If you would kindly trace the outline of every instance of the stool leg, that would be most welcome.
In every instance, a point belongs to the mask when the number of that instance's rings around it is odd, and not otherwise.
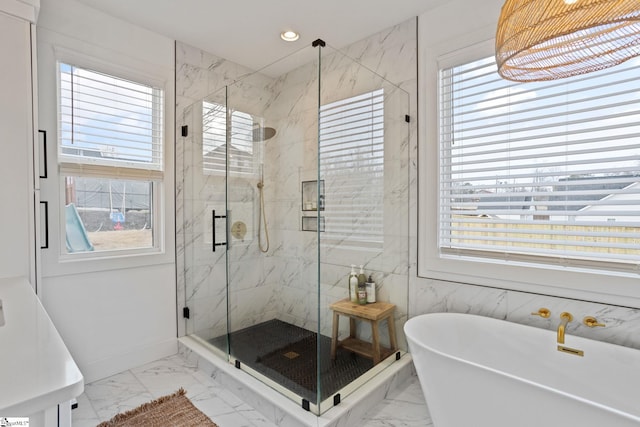
[[[351,317],[350,318],[350,337],[352,338],[356,338],[356,322],[355,318]]]
[[[333,314],[332,342],[331,340],[331,360],[335,360],[336,356],[337,344],[339,328],[339,315],[336,311]]]
[[[389,334],[390,340],[391,351],[396,351],[398,347],[397,346],[395,323],[393,313],[388,317],[387,323],[388,323]]]
[[[373,361],[374,365],[378,364],[381,359],[379,334],[378,321],[372,319],[371,323],[372,327],[372,345]]]

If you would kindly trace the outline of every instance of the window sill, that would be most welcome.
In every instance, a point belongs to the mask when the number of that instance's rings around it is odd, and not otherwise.
[[[105,251],[99,255],[92,253],[87,256],[80,254],[61,255],[58,260],[59,262],[46,267],[47,277],[53,277],[77,274],[91,273],[96,272],[125,269],[167,264],[174,264],[175,261],[173,251],[169,253],[165,251],[149,249],[142,252],[133,253],[132,251]]]

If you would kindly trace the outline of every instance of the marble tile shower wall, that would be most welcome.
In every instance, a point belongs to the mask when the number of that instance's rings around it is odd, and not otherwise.
[[[232,244],[232,251],[240,252],[230,270],[230,274],[248,276],[240,280],[242,289],[230,296],[231,318],[245,319],[248,325],[264,317],[278,317],[291,323],[315,329],[317,318],[317,234],[300,231],[301,199],[301,181],[317,179],[317,64],[309,64],[273,80],[260,82],[255,89],[263,99],[261,116],[267,117],[267,125],[277,129],[277,135],[264,143],[265,206],[269,227],[271,248],[265,256],[257,255],[257,238],[244,245]],[[416,146],[416,119],[410,124],[411,130],[406,132],[406,123],[394,119],[385,121],[385,134],[402,136],[385,140],[384,250],[380,252],[355,251],[325,247],[321,255],[322,282],[320,292],[322,334],[331,334],[331,314],[328,306],[336,300],[347,296],[347,276],[350,263],[364,264],[378,284],[378,299],[397,304],[396,318],[399,335],[407,314],[409,214],[410,210],[409,177],[416,174],[409,169],[416,164],[410,157]],[[224,317],[224,256],[213,255],[206,237],[207,214],[211,206],[221,201],[219,192],[206,190],[215,177],[188,178],[193,169],[201,167],[196,160],[202,148],[191,134],[186,138],[177,135],[177,203],[178,271],[185,272],[178,277],[179,308],[185,303],[194,309],[194,321],[181,326],[180,335],[210,328],[212,336],[225,328]],[[347,57],[324,49],[322,75],[323,101],[334,101],[378,88],[380,79],[353,62],[352,58],[411,93],[416,92],[416,22],[412,19],[346,48]],[[184,124],[197,124],[190,106],[216,89],[248,74],[245,68],[185,45],[178,44],[176,69],[177,99],[177,117],[183,117]],[[385,89],[386,103],[395,103],[403,118],[406,113],[416,118],[416,100],[387,85]],[[253,216],[248,225],[257,234],[259,201],[254,181],[236,193],[238,200],[253,203]],[[251,96],[233,99],[235,89],[231,91],[232,102],[241,104],[255,98]],[[267,94],[278,94],[270,100]]]
[[[177,284],[178,308],[189,306],[191,314],[191,322],[179,322],[179,336],[198,332],[201,336],[212,337],[227,332],[226,316],[227,312],[225,250],[213,252],[211,244],[211,209],[222,211],[225,205],[224,181],[219,175],[203,173],[203,157],[202,138],[198,136],[202,129],[202,107],[196,103],[225,86],[251,73],[247,68],[181,43],[176,43],[176,116],[178,121],[176,139],[176,230],[177,252]],[[242,216],[248,225],[248,231],[253,231],[257,225],[255,218],[255,187],[248,182],[236,180],[230,182],[230,208],[236,217]],[[251,272],[261,271],[261,268],[241,268],[242,259],[257,253],[257,242],[253,240],[245,242],[231,242],[234,251],[238,252],[236,264],[231,266],[230,273],[235,276],[238,271]],[[263,303],[259,316],[273,316],[273,310],[269,305],[271,291],[262,288],[252,293]],[[181,137],[181,125],[189,125],[189,136]],[[224,102],[224,94],[217,93],[212,99],[218,102]],[[237,307],[238,296],[233,294],[229,304]],[[262,283],[261,279],[253,277],[253,281],[256,286]],[[252,200],[248,208],[241,202]],[[255,315],[257,310],[249,311]]]
[[[264,239],[264,226],[260,224],[260,193],[257,186],[264,176],[264,187],[265,200],[269,200],[269,193],[273,186],[268,175],[268,163],[264,161],[263,154],[268,152],[267,141],[254,141],[253,145],[254,167],[252,172],[242,177],[231,178],[227,196],[229,204],[230,225],[239,220],[247,224],[247,233],[245,238],[239,240],[231,236],[231,241],[227,248],[229,259],[229,309],[230,329],[234,331],[278,317],[277,296],[278,283],[269,279],[266,257],[260,250],[258,232],[261,226]],[[228,87],[228,105],[234,110],[266,119],[265,126],[278,126],[272,121],[274,106],[273,78],[258,74],[253,74]],[[269,226],[269,233],[273,234],[273,227]],[[280,139],[278,134],[273,141]],[[265,239],[261,245],[267,245]],[[266,215],[270,217],[268,209]]]
[[[278,218],[272,221],[277,236],[275,249],[269,258],[273,263],[272,270],[278,278],[279,317],[292,323],[315,328],[317,316],[317,250],[315,233],[300,232],[300,182],[317,178],[317,80],[307,78],[315,74],[312,65],[291,72],[279,79],[274,89],[279,95],[277,104],[284,108],[281,122],[282,136],[278,146],[266,150],[265,172],[277,187],[270,212]],[[385,166],[384,202],[384,248],[381,252],[349,249],[339,246],[320,245],[321,275],[320,306],[321,334],[330,335],[332,319],[329,304],[347,296],[347,277],[351,263],[364,265],[367,272],[372,273],[379,286],[379,299],[393,302],[399,307],[396,313],[399,336],[407,314],[408,262],[409,174],[409,137],[416,134],[407,132],[407,124],[402,120],[386,119],[385,124]],[[381,75],[398,83],[408,91],[415,90],[415,21],[411,20],[345,49],[351,57],[334,52],[329,47],[323,50],[321,76],[321,103],[332,102],[379,88],[382,82]],[[412,113],[408,94],[388,84],[385,88],[385,107],[403,117]],[[343,183],[326,181],[327,198],[331,197],[331,188],[339,187]],[[355,58],[377,75],[365,69],[351,58]],[[403,67],[388,61],[403,61]],[[293,97],[293,104],[286,102]],[[386,135],[398,135],[390,138]]]
[[[382,77],[399,86],[402,91],[390,85],[384,85],[385,100],[384,193],[383,200],[384,242],[383,251],[350,251],[340,247],[324,247],[321,256],[322,262],[322,293],[321,310],[322,330],[328,333],[332,320],[328,306],[339,297],[347,297],[348,264],[364,265],[366,271],[371,273],[378,286],[378,300],[393,302],[397,307],[395,315],[400,347],[406,349],[402,327],[407,318],[409,266],[409,218],[411,206],[410,188],[411,176],[415,175],[412,158],[416,151],[417,101],[415,95],[417,91],[417,61],[416,20],[412,19],[342,49],[340,53],[334,53],[323,56],[322,83],[322,100],[328,102],[345,97],[363,93],[380,87]],[[406,114],[413,118],[408,127],[403,119]],[[362,70],[361,65],[374,72]],[[362,334],[366,335],[371,332],[365,329]],[[381,340],[387,341],[386,332]]]
[[[264,168],[266,209],[271,237],[271,248],[265,257],[268,272],[266,280],[274,286],[278,318],[292,324],[312,330],[317,329],[317,280],[318,262],[316,233],[301,231],[301,181],[317,179],[317,124],[317,61],[313,61],[281,76],[274,80],[269,89],[275,96],[268,110],[268,120],[274,121],[278,134],[266,144]],[[317,49],[311,55],[312,59]]]

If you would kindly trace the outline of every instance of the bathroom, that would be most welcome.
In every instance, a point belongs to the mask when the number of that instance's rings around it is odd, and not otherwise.
[[[175,93],[166,92],[165,134],[171,135],[165,154],[164,198],[163,253],[139,259],[106,259],[101,264],[60,262],[43,249],[40,262],[38,295],[89,384],[133,370],[148,363],[178,354],[177,338],[191,333],[182,311],[187,296],[184,215],[184,184],[179,178],[184,164],[181,128],[186,108],[250,71],[247,67],[179,41],[180,36],[168,37],[127,20],[125,8],[117,18],[74,0],[42,0],[37,25],[39,129],[55,129],[55,76],[51,68],[57,55],[85,54],[100,59],[104,63],[124,63],[153,75],[171,87],[175,80]],[[428,145],[437,115],[437,56],[493,39],[502,1],[493,0],[476,9],[469,0],[431,2],[415,16],[407,16],[390,26],[363,35],[348,46],[339,46],[345,53],[409,93],[408,112],[409,118],[405,168],[402,172],[408,211],[397,215],[405,221],[397,226],[406,230],[406,266],[386,269],[391,275],[377,270],[379,282],[384,283],[380,296],[405,305],[395,318],[399,329],[405,319],[427,313],[448,312],[476,314],[549,329],[556,328],[559,312],[568,311],[578,318],[590,315],[607,324],[606,328],[587,329],[574,321],[567,326],[567,333],[640,349],[640,340],[634,333],[640,320],[638,293],[624,281],[601,275],[568,279],[558,271],[536,271],[536,280],[499,280],[473,270],[457,272],[430,271],[426,263],[429,235],[437,233],[430,220],[438,195],[433,183],[437,181],[434,148]],[[428,425],[428,413],[414,376],[410,396],[403,395],[404,401],[415,402],[414,425]],[[372,427],[399,416],[390,399],[381,404],[377,419],[371,412],[360,416]],[[30,268],[14,263],[3,265],[3,276],[30,275]],[[342,282],[336,276],[335,283],[347,289],[348,264],[360,262],[345,259]],[[549,320],[530,315],[541,307],[549,308],[555,318]],[[58,182],[42,182],[41,195],[58,190]],[[331,46],[331,34],[306,35],[309,44],[320,36]],[[294,170],[296,185],[313,179]],[[274,189],[266,179],[264,191],[267,205]],[[122,402],[120,410],[144,402],[132,397],[130,402]],[[279,219],[266,210],[269,228]],[[52,222],[60,221],[50,200]],[[278,133],[264,144],[277,144]],[[56,247],[56,236],[50,235],[50,247]],[[82,399],[78,410],[92,404]],[[273,52],[270,61],[286,56]],[[406,351],[406,342],[401,336],[399,346]],[[266,177],[273,172],[264,161]],[[282,133],[282,126],[265,123]],[[56,148],[53,142],[47,146],[48,153]],[[257,232],[257,222],[252,223],[253,233]],[[637,275],[627,282],[637,282]]]

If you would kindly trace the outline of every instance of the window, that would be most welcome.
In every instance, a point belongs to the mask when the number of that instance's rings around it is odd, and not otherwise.
[[[64,188],[64,211],[67,253],[96,252],[100,251],[149,249],[157,246],[155,228],[157,223],[159,187],[163,178],[162,119],[163,93],[161,89],[59,62],[59,132],[58,157]]]
[[[234,175],[257,175],[260,161],[259,154],[259,142],[254,137],[254,133],[258,136],[260,120],[255,120],[251,115],[238,111],[232,111],[231,116],[231,128],[229,152],[229,174]],[[222,105],[203,101],[203,172],[214,174],[226,174],[226,119],[227,109]]]
[[[632,60],[611,69],[559,81],[519,84],[503,80],[498,76],[493,56],[440,69],[439,120],[439,191],[438,248],[441,256],[509,260],[611,270],[634,271],[640,258],[640,130],[640,59]]]
[[[326,190],[324,207],[325,227],[323,242],[339,241],[343,245],[365,248],[381,248],[383,243],[384,150],[384,95],[382,89],[321,106],[320,111],[320,137],[319,148],[321,177],[325,180]]]

